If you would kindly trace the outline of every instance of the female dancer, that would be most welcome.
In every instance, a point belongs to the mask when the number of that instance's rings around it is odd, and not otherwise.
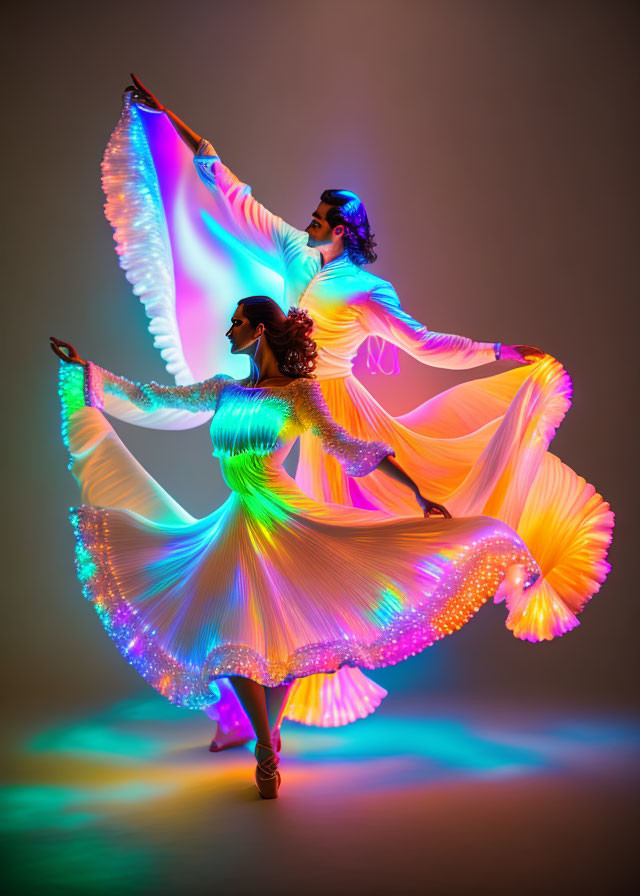
[[[574,618],[603,582],[609,567],[605,559],[613,525],[613,513],[594,488],[546,449],[570,405],[571,382],[561,363],[531,347],[482,343],[429,330],[405,313],[392,286],[364,269],[376,258],[364,205],[352,193],[333,191],[322,198],[306,231],[295,229],[261,205],[202,139],[134,77],[134,89],[126,94],[123,113],[106,150],[102,169],[108,219],[113,224],[120,261],[151,319],[150,329],[177,383],[204,378],[222,367],[214,347],[216,315],[229,301],[220,283],[237,290],[239,280],[252,278],[262,291],[277,280],[288,304],[302,304],[312,315],[319,359],[316,374],[333,419],[363,440],[383,437],[393,448],[399,462],[421,489],[446,505],[456,515],[484,514],[504,520],[519,532],[542,569],[544,581],[537,614],[517,634],[532,640],[552,637],[555,606],[560,603]],[[383,339],[428,365],[463,369],[503,359],[532,363],[460,384],[401,417],[390,416],[352,373],[352,361],[365,339]],[[404,514],[410,511],[410,493],[377,470],[363,481],[351,479],[310,433],[302,433],[296,480],[304,491],[319,500]],[[327,725],[327,717],[313,708],[320,686],[310,678],[291,692],[284,716],[301,721]],[[153,426],[187,426],[196,420],[177,419],[179,412],[160,411],[153,417]],[[344,670],[353,689],[373,686],[356,670]],[[129,408],[114,408],[114,413],[145,425]],[[222,746],[227,725],[221,717],[214,744]],[[363,701],[350,720],[371,710],[371,702]],[[382,693],[368,692],[375,704]],[[341,712],[330,723],[345,721]]]
[[[266,296],[241,300],[227,332],[233,352],[252,355],[256,375],[242,382],[221,375],[189,386],[139,385],[83,360],[71,345],[52,338],[51,346],[60,359],[63,432],[85,503],[71,512],[77,543],[77,571],[87,595],[122,654],[152,686],[176,704],[198,709],[216,701],[215,680],[229,678],[257,736],[256,784],[263,797],[276,798],[280,781],[277,750],[272,742],[265,688],[274,688],[268,702],[280,706],[292,681],[316,674],[331,674],[345,666],[380,667],[402,661],[464,624],[490,596],[507,599],[513,624],[530,610],[540,570],[518,535],[505,524],[487,517],[451,518],[445,508],[424,498],[415,484],[392,459],[389,445],[355,439],[333,421],[312,374],[316,353],[310,334],[312,322],[303,311],[292,309],[287,316]],[[109,396],[132,403],[147,414],[160,407],[212,412],[211,439],[232,494],[224,504],[204,519],[194,520],[155,484],[119,441],[100,413]],[[381,469],[413,493],[425,517],[388,518],[387,514],[318,503],[303,493],[281,466],[294,440],[309,429],[353,477]]]

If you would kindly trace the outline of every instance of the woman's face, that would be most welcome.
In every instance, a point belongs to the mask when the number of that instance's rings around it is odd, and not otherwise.
[[[244,316],[243,309],[243,304],[239,303],[231,320],[231,325],[226,335],[230,342],[230,349],[232,354],[245,354],[254,355],[260,335],[264,332],[264,326],[261,322],[256,328],[253,328],[249,320]]]

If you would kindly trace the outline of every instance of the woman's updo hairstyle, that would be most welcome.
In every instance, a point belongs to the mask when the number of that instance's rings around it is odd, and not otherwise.
[[[252,296],[239,300],[238,304],[242,306],[244,315],[255,329],[261,322],[264,326],[266,339],[275,356],[280,371],[282,375],[294,378],[304,377],[311,378],[316,365],[317,354],[316,344],[311,338],[313,322],[305,310],[293,308],[286,315],[275,301],[266,296]]]

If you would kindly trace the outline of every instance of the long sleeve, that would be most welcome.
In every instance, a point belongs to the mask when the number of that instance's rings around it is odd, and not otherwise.
[[[234,234],[261,263],[284,276],[293,264],[308,267],[309,280],[319,266],[318,252],[308,247],[308,234],[293,227],[269,211],[252,196],[251,188],[239,180],[221,161],[208,141],[203,139],[194,158],[194,162],[198,175],[208,189],[215,195],[223,196],[235,230]]]
[[[426,326],[419,323],[403,310],[396,292],[389,282],[382,281],[372,291],[363,309],[363,321],[367,330],[371,335],[380,337],[395,345],[423,363],[433,366],[454,369],[467,369],[495,361],[493,343],[477,342],[465,337],[440,333],[428,330]]]
[[[90,362],[85,367],[85,393],[88,403],[100,409],[104,408],[104,396],[109,395],[126,400],[145,412],[152,412],[161,408],[184,410],[194,413],[214,410],[218,395],[223,384],[228,381],[226,377],[218,375],[199,383],[177,386],[164,386],[154,382],[146,384],[135,383],[123,377],[118,376]]]
[[[353,436],[335,422],[332,417],[317,381],[303,379],[299,381],[296,399],[296,410],[299,420],[305,428],[311,429],[314,434],[321,439],[324,450],[338,460],[348,475],[357,477],[366,475],[376,469],[380,462],[386,457],[395,453],[387,443],[379,441],[363,441]]]

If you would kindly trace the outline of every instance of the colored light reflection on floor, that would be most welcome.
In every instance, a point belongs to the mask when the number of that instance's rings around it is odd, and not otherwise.
[[[280,835],[307,815],[361,810],[374,797],[379,810],[388,811],[409,800],[414,808],[428,804],[438,790],[480,785],[503,788],[505,783],[556,780],[596,769],[599,775],[622,766],[637,751],[640,740],[640,724],[625,718],[515,712],[487,713],[477,708],[440,711],[414,705],[385,704],[374,716],[341,729],[312,729],[290,723],[283,731],[283,789],[278,803],[261,804],[253,785],[253,759],[249,746],[213,755],[207,749],[213,727],[204,714],[177,709],[155,695],[118,704],[94,716],[45,727],[15,740],[9,760],[12,782],[2,790],[0,824],[13,849],[16,880],[25,886],[43,881],[68,892],[139,891],[141,887],[162,887],[165,863],[200,841],[205,852],[229,825],[243,831],[264,824],[263,808],[282,825]]]

